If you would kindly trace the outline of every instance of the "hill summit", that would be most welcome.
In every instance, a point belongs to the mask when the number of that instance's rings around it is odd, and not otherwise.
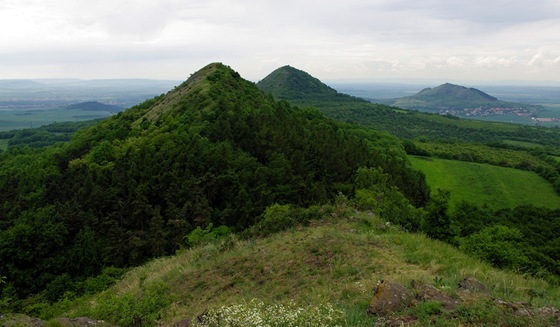
[[[287,65],[279,68],[275,70],[257,83],[257,87],[266,93],[272,94],[276,99],[287,100],[294,104],[298,104],[298,102],[319,101],[336,101],[354,99],[358,101],[363,101],[348,95],[339,93],[334,89],[325,84],[318,79],[312,76],[306,72]]]
[[[418,93],[415,97],[434,101],[451,100],[478,101],[483,101],[488,102],[499,101],[496,97],[491,96],[486,93],[475,88],[469,88],[462,86],[449,83],[446,83],[434,88],[427,88]]]
[[[386,101],[384,103],[403,108],[431,112],[437,112],[441,114],[450,114],[460,116],[484,116],[505,114],[524,115],[529,115],[541,109],[539,106],[503,101],[480,90],[475,88],[469,88],[462,86],[449,83],[446,83],[434,88],[427,88],[414,95]]]
[[[412,168],[397,138],[372,131],[360,131],[330,120],[315,109],[291,107],[286,101],[277,102],[226,65],[214,63],[201,69],[173,90],[110,117],[87,129],[76,132],[69,143],[37,152],[28,152],[0,157],[1,224],[0,229],[0,275],[8,280],[15,296],[20,299],[45,291],[52,302],[64,294],[65,289],[57,287],[100,273],[103,267],[112,266],[120,267],[137,265],[153,257],[171,254],[185,244],[184,237],[196,229],[220,226],[237,231],[247,230],[261,221],[268,208],[276,203],[301,208],[333,202],[339,195],[353,196],[358,173],[373,177],[368,183],[381,187],[400,200],[398,210],[405,211],[428,202],[429,192],[423,175]],[[6,286],[0,283],[0,295]]]

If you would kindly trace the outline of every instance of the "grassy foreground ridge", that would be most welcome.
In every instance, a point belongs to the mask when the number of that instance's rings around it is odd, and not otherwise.
[[[432,240],[422,235],[404,232],[397,226],[391,226],[369,213],[343,207],[336,209],[320,220],[312,220],[309,227],[300,226],[262,239],[242,240],[232,237],[179,252],[176,256],[156,259],[127,273],[123,279],[107,291],[73,301],[61,301],[52,308],[51,315],[87,316],[129,327],[140,321],[144,325],[170,325],[185,318],[194,317],[208,310],[217,310],[241,317],[251,312],[258,317],[255,321],[271,321],[272,316],[291,316],[297,326],[297,312],[307,325],[371,326],[376,319],[365,314],[374,287],[379,280],[397,281],[409,287],[412,280],[429,283],[455,296],[458,282],[466,277],[475,277],[487,286],[493,297],[511,301],[530,301],[534,308],[560,305],[560,290],[541,280],[493,268],[445,243]],[[488,300],[462,307],[452,314],[442,312],[426,304],[406,309],[398,315],[414,317],[417,325],[455,326],[460,325],[480,325],[537,326],[544,322],[542,317],[519,317]],[[290,326],[286,324],[271,322],[273,326]]]

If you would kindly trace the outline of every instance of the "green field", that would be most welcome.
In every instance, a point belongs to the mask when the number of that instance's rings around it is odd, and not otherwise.
[[[495,209],[507,207],[511,208],[519,205],[526,204],[551,208],[560,208],[560,197],[554,191],[550,184],[533,172],[523,171],[511,168],[500,167],[484,164],[424,157],[409,156],[413,167],[424,172],[428,183],[433,191],[439,188],[451,190],[451,206],[464,200],[478,204],[485,204]]]
[[[78,110],[71,110],[63,108],[43,108],[39,109],[4,109],[0,110],[0,132],[17,129],[34,128],[53,123],[54,122],[77,121],[81,121],[108,117],[111,113],[107,112],[95,111],[97,112]]]
[[[535,143],[519,141],[515,140],[504,140],[503,142],[504,144],[513,145],[518,147],[527,148],[542,148],[543,146],[539,144]]]

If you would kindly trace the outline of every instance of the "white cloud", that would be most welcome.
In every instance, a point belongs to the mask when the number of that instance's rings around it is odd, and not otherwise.
[[[0,0],[0,44],[0,78],[53,77],[74,77],[91,78],[134,77],[182,79],[210,61],[224,61],[249,79],[258,80],[280,65],[291,64],[324,79],[415,77],[435,78],[514,79],[560,80],[560,51],[555,46],[560,38],[560,3],[556,0],[498,0],[494,1],[470,0],[426,0],[413,2],[402,0],[350,0],[341,2],[330,0],[286,0],[281,2],[269,0],[189,0],[122,0],[99,0],[95,2],[80,0]]]

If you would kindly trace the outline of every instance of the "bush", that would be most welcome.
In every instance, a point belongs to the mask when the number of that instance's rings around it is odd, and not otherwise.
[[[519,230],[500,225],[485,228],[481,231],[460,240],[460,249],[468,253],[476,256],[491,263],[498,268],[527,268],[530,262],[521,249],[520,242],[522,238],[522,234]]]
[[[224,238],[230,234],[231,234],[231,229],[225,225],[221,225],[215,228],[214,228],[212,223],[209,223],[207,227],[203,229],[199,226],[194,230],[190,232],[186,237],[185,235],[184,241],[188,246],[192,247],[203,244],[209,243],[209,242]]]

